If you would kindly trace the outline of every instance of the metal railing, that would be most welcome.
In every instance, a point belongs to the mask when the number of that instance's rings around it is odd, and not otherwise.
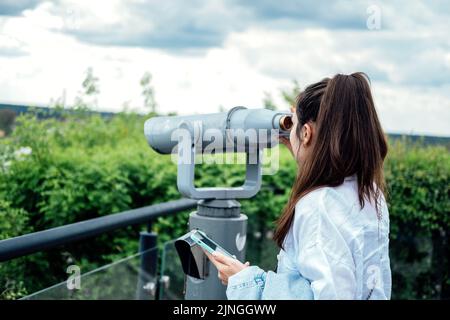
[[[79,240],[91,237],[132,225],[149,222],[158,217],[174,214],[178,212],[196,207],[197,203],[195,200],[185,199],[182,199],[144,207],[79,222],[28,234],[0,241],[0,262],[6,261],[36,252],[50,249],[57,246],[70,243]]]
[[[141,257],[140,275],[138,281],[137,299],[143,299],[145,295],[144,287],[146,284],[145,274],[153,274],[157,266],[157,250],[148,250],[157,246],[157,234],[151,231],[151,225],[153,220],[157,218],[177,213],[189,209],[194,209],[197,205],[197,201],[184,198],[177,200],[153,205],[87,220],[24,235],[0,241],[0,262],[3,262],[40,251],[44,251],[62,245],[89,238],[121,228],[133,225],[147,223],[147,232],[141,232],[139,242],[139,252],[143,253]]]

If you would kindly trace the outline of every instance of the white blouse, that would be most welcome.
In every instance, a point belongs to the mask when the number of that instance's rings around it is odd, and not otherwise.
[[[345,178],[344,183],[337,187],[321,187],[307,194],[296,204],[294,220],[284,242],[285,250],[281,249],[278,255],[278,265],[276,273],[272,271],[266,272],[256,266],[247,267],[229,278],[227,293],[229,299],[238,299],[245,296],[256,299],[263,299],[271,297],[306,299],[310,297],[307,291],[312,291],[312,299],[391,299],[391,274],[389,256],[389,213],[383,196],[380,200],[381,219],[378,219],[373,202],[365,200],[365,206],[361,209],[358,198],[356,176]],[[305,283],[310,284],[310,289],[305,289]]]
[[[364,209],[361,209],[358,197],[356,176],[345,178],[344,184],[337,187],[323,187],[311,192],[300,200],[296,206],[294,221],[285,240],[288,255],[295,257],[294,265],[302,275],[310,281],[314,299],[390,299],[391,293],[391,277],[390,262],[388,253],[389,241],[389,213],[383,196],[380,200],[381,220],[377,218],[374,202],[365,201]]]

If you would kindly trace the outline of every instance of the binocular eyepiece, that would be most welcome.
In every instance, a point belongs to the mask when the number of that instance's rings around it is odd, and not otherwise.
[[[292,115],[284,115],[280,118],[279,122],[279,126],[283,131],[288,132],[292,129],[293,126]]]
[[[248,109],[244,107],[235,107],[227,112],[200,115],[180,116],[169,116],[153,117],[145,122],[144,131],[148,144],[156,151],[161,154],[176,153],[176,148],[180,138],[186,135],[190,135],[197,148],[203,152],[214,147],[214,152],[246,152],[275,146],[278,142],[278,136],[288,136],[293,125],[291,113],[274,111],[267,109]]]

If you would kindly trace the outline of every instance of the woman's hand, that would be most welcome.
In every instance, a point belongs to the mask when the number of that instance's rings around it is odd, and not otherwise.
[[[293,156],[294,154],[293,149],[290,140],[289,136],[285,137],[286,136],[279,136],[279,141],[280,143],[285,145],[288,149]],[[297,121],[295,120],[294,119],[296,117],[295,113],[296,113],[294,104],[290,108],[290,110],[294,118],[293,119],[293,122]],[[293,129],[294,128],[290,129],[293,130]]]
[[[216,267],[218,270],[218,276],[222,283],[222,284],[227,285],[228,283],[228,278],[242,270],[250,265],[248,261],[244,264],[239,261],[239,260],[231,258],[217,251],[212,254],[203,249],[202,249],[210,260]]]
[[[279,141],[280,143],[285,145],[288,148],[292,155],[293,155],[293,152],[291,143],[288,137],[280,136],[279,137]]]

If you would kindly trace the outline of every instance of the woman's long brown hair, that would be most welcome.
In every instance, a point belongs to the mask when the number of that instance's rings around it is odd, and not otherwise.
[[[337,186],[343,183],[345,178],[355,174],[358,182],[358,195],[360,204],[363,208],[365,201],[374,199],[376,207],[381,193],[385,193],[385,184],[383,172],[383,163],[387,153],[387,142],[376,112],[367,75],[360,72],[349,75],[336,74],[333,78],[326,78],[319,82],[309,86],[297,96],[296,110],[298,121],[296,134],[301,141],[300,131],[304,124],[314,120],[316,124],[316,136],[312,145],[311,157],[305,160],[298,172],[288,201],[282,214],[276,222],[276,229],[274,235],[274,239],[278,246],[282,248],[284,240],[291,226],[295,212],[295,206],[300,199],[314,189],[324,186]]]

